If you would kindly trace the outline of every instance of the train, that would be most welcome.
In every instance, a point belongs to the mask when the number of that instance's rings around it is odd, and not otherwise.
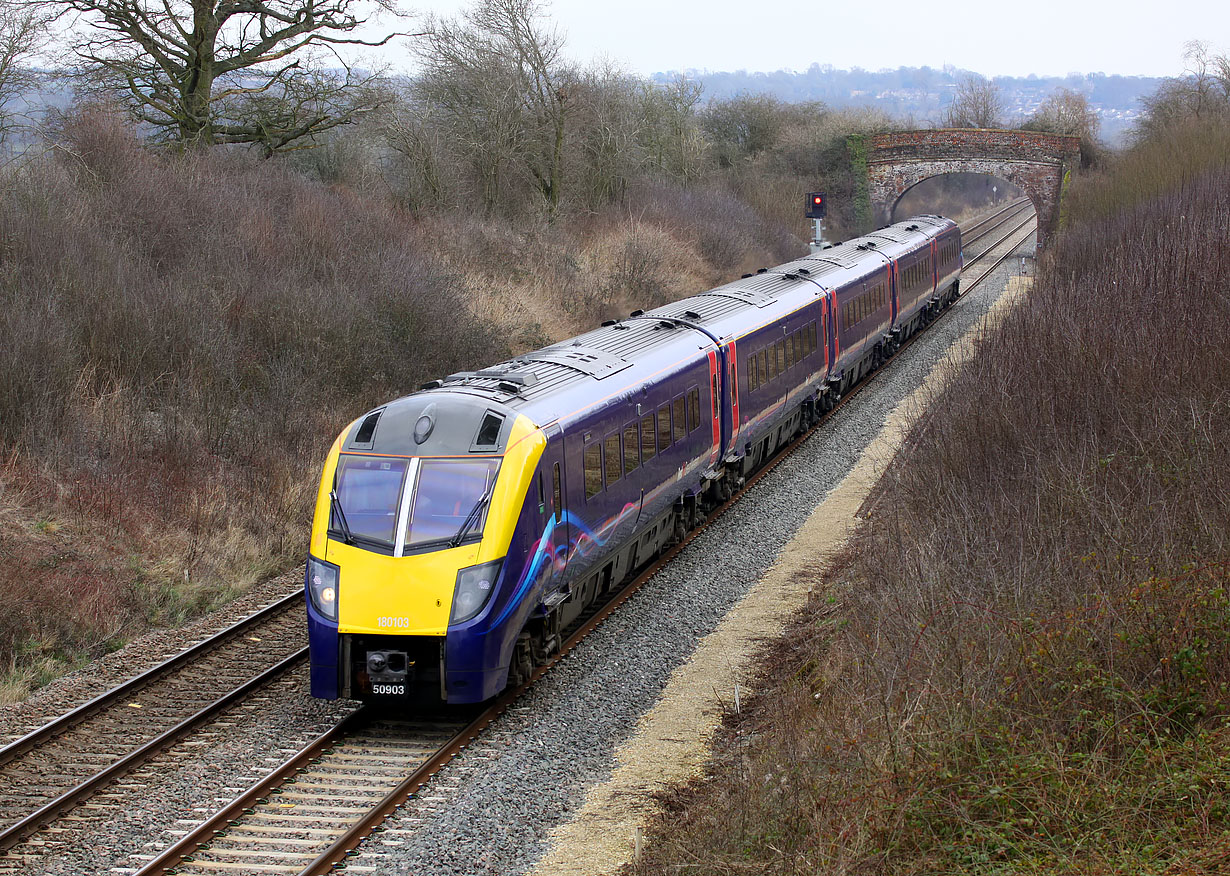
[[[305,577],[312,696],[325,699],[351,698],[400,707],[425,698],[452,704],[483,702],[524,681],[558,650],[565,632],[587,609],[684,536],[792,437],[812,424],[960,294],[961,236],[954,221],[923,214],[659,308],[608,321],[595,330],[477,371],[454,373],[364,414],[346,426],[327,453],[315,505]]]

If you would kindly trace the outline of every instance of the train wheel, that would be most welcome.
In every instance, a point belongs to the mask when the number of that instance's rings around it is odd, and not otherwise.
[[[522,632],[518,638],[514,649],[510,671],[511,686],[518,687],[529,681],[534,669],[532,641],[530,633]]]

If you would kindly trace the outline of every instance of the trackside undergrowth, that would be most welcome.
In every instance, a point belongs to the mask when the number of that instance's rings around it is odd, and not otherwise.
[[[1186,140],[1178,171],[1163,159],[1175,143],[1143,145],[1111,172],[1074,185],[1072,220],[1044,260],[1033,290],[935,399],[887,473],[876,508],[838,560],[818,576],[812,601],[759,664],[760,695],[722,732],[709,777],[672,794],[645,852],[628,873],[1213,874],[1230,869],[1230,398],[1230,286],[1230,128],[1210,126]]]

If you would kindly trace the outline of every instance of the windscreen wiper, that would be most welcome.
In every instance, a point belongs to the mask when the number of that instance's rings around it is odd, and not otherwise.
[[[450,548],[459,546],[465,536],[481,516],[482,511],[490,500],[494,489],[494,479],[490,486],[478,500],[462,523],[458,531],[449,541]]]
[[[330,495],[332,511],[333,509],[341,526],[341,530],[346,544],[354,545],[355,541],[348,524],[346,517],[336,490],[331,490]]]

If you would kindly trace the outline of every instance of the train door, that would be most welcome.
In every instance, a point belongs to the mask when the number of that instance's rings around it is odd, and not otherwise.
[[[732,339],[724,351],[726,366],[722,373],[727,384],[721,394],[723,401],[723,409],[721,413],[723,419],[729,418],[725,431],[724,450],[732,450],[738,446],[736,440],[741,427],[740,418],[740,397],[738,379],[737,352],[737,341]],[[729,398],[729,410],[725,410],[727,406],[724,401]]]
[[[940,280],[940,245],[932,236],[929,252],[927,252],[927,263],[931,268],[931,293],[933,296]]]
[[[721,416],[722,412],[718,402],[721,397],[719,383],[721,370],[719,366],[718,350],[708,352],[709,374],[709,411],[711,423],[711,448],[708,463],[711,467],[719,459],[724,446],[722,440]]]
[[[542,476],[542,486],[545,502],[540,503],[540,511],[544,544],[550,556],[550,571],[546,572],[545,591],[551,590],[563,583],[573,541],[571,520],[567,508],[566,469],[564,462],[564,443],[562,431],[556,423],[544,428],[547,441],[539,471]]]
[[[890,305],[890,313],[889,326],[895,326],[897,321],[900,308],[899,294],[900,286],[900,262],[895,260],[890,263],[890,289],[889,293]]]

